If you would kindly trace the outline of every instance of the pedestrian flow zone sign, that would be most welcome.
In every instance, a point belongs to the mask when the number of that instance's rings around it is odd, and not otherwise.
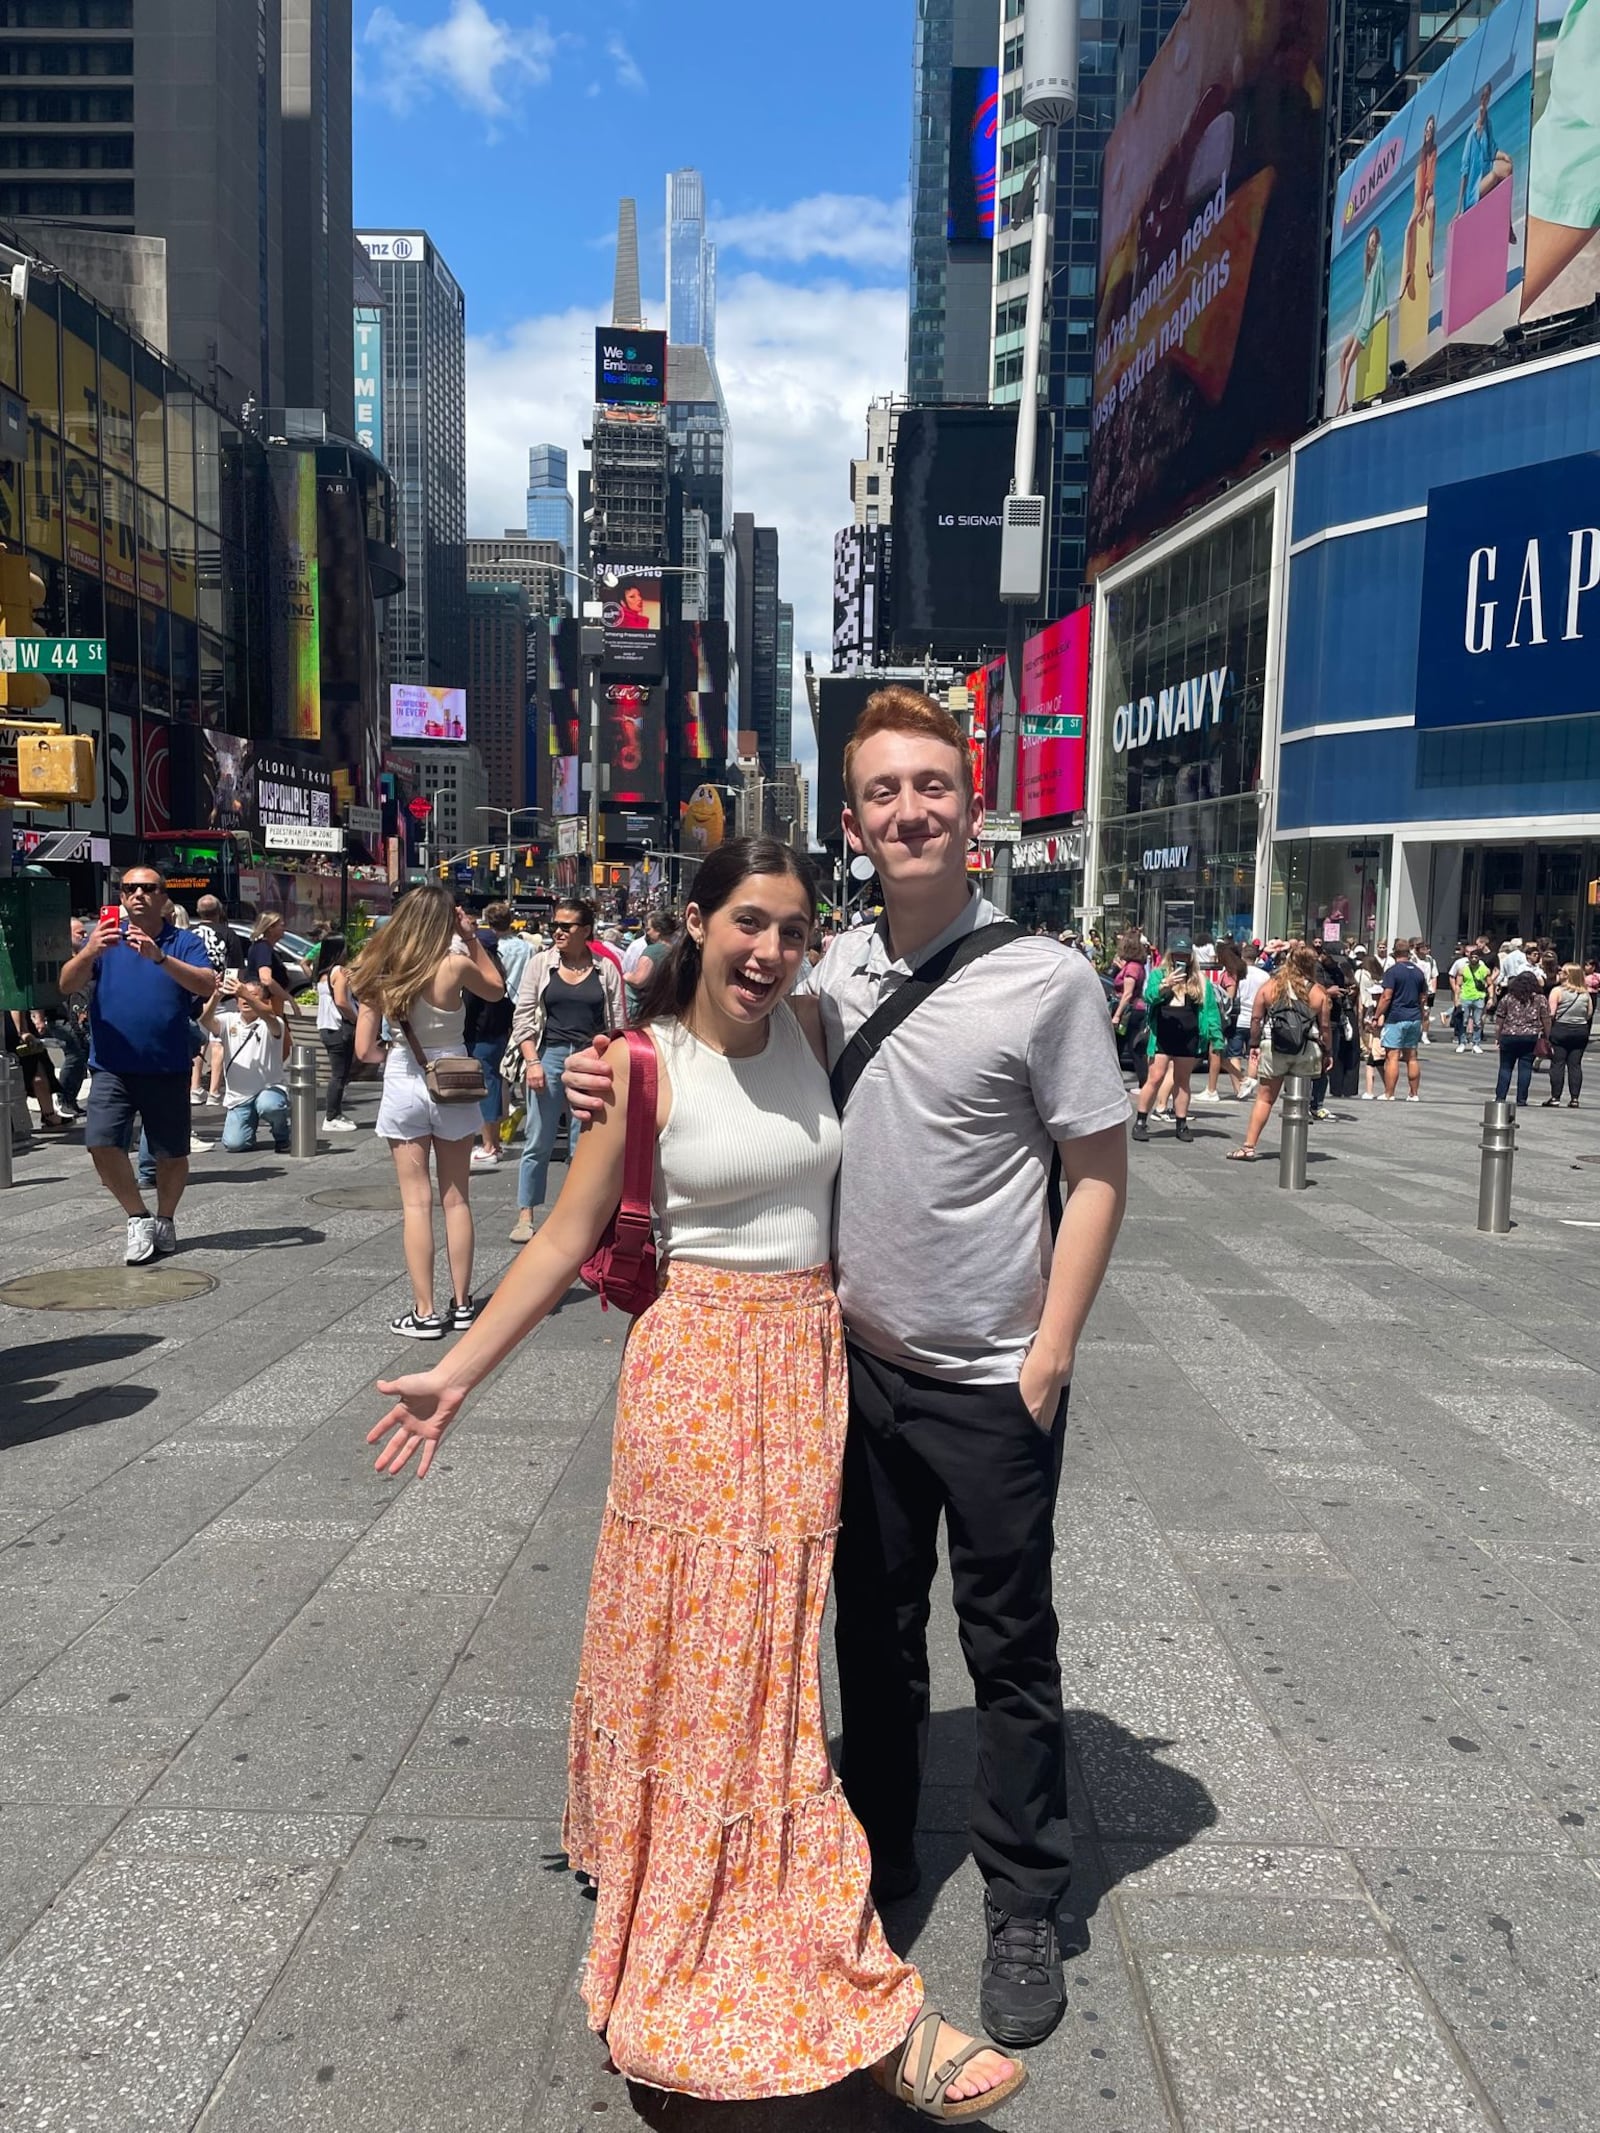
[[[106,675],[106,646],[102,639],[23,637],[0,637],[0,673],[38,673],[46,675]]]

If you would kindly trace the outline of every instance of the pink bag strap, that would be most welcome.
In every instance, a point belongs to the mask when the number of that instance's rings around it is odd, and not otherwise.
[[[621,1033],[625,1040],[631,1057],[621,1202],[615,1222],[618,1236],[647,1237],[651,1230],[658,1090],[658,1062],[655,1047],[647,1032],[631,1028]]]

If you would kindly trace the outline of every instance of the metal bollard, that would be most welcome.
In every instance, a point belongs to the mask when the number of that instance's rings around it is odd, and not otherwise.
[[[10,1053],[0,1047],[0,1190],[8,1189],[14,1184],[13,1161],[13,1059]]]
[[[289,1152],[292,1158],[311,1157],[317,1153],[317,1052],[311,1044],[297,1043],[293,1046],[287,1079],[290,1109],[291,1136]]]
[[[1507,1101],[1489,1100],[1484,1107],[1477,1222],[1478,1232],[1504,1235],[1511,1228],[1510,1212],[1516,1129],[1516,1109]]]
[[[1302,1074],[1291,1074],[1285,1079],[1282,1097],[1279,1188],[1294,1191],[1307,1189],[1306,1177],[1310,1114],[1309,1092],[1310,1078]]]

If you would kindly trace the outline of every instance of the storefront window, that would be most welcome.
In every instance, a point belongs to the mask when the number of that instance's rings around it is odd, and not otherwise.
[[[192,515],[194,508],[194,399],[190,393],[170,391],[167,398],[167,490],[169,502],[176,510]]]
[[[127,334],[107,320],[100,320],[100,388],[99,419],[101,455],[107,464],[131,479],[134,469],[133,385],[131,371],[131,343]]]
[[[1099,866],[1096,896],[1107,931],[1140,924],[1153,939],[1249,937],[1252,929],[1259,811],[1256,799],[1264,725],[1274,497],[1269,496],[1107,594],[1106,659],[1096,714],[1101,721]]]
[[[1385,929],[1392,864],[1392,838],[1376,836],[1364,839],[1283,839],[1274,844],[1268,926],[1273,936],[1372,946]]]
[[[164,500],[166,495],[165,422],[161,367],[146,350],[136,349],[134,353],[135,397],[134,401],[136,477],[141,488]]]

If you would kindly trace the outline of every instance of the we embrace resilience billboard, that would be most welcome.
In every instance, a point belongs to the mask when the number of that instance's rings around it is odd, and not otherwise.
[[[1382,391],[1395,361],[1415,367],[1448,343],[1492,344],[1509,326],[1584,305],[1600,288],[1600,13],[1593,0],[1504,0],[1347,168],[1338,183],[1331,253],[1325,411],[1331,416]]]
[[[1326,114],[1327,0],[1190,0],[1108,143],[1104,158],[1089,499],[1090,577],[1255,464],[1261,451],[1286,447],[1309,425],[1316,372]]]

